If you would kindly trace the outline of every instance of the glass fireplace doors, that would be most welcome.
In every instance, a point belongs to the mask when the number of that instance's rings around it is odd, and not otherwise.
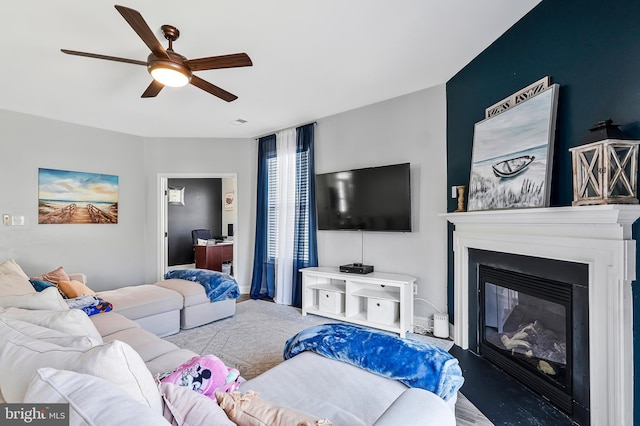
[[[567,284],[484,266],[479,269],[480,311],[480,325],[479,329],[480,353],[487,358],[546,397],[550,398],[566,411],[571,412],[572,378],[572,307],[571,286]]]

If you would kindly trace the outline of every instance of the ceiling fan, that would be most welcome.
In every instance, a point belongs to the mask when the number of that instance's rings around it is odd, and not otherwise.
[[[228,102],[235,100],[237,96],[194,75],[195,71],[252,66],[252,61],[246,53],[241,53],[194,59],[188,59],[173,50],[173,42],[177,40],[180,34],[178,29],[170,25],[164,25],[160,28],[168,42],[168,48],[165,50],[145,21],[141,14],[137,11],[123,6],[114,5],[118,11],[143,41],[151,51],[146,62],[137,60],[97,54],[61,49],[61,51],[67,54],[114,61],[146,66],[153,79],[141,97],[146,98],[157,96],[164,86],[181,87],[189,83],[203,90]]]

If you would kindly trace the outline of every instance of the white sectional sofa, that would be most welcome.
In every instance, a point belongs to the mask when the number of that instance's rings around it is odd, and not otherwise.
[[[189,425],[244,425],[247,412],[254,410],[250,416],[265,415],[264,424],[294,424],[291,419],[316,419],[306,424],[365,425],[455,425],[454,409],[455,397],[446,402],[431,392],[407,387],[400,382],[382,377],[353,366],[308,352],[293,357],[254,379],[244,382],[238,390],[245,395],[231,408],[223,397],[224,410],[213,400],[187,388],[155,381],[157,374],[170,371],[198,354],[181,349],[140,326],[139,322],[127,318],[115,311],[94,315],[88,318],[82,311],[65,308],[64,303],[56,291],[31,292],[24,286],[15,285],[15,279],[2,274],[4,264],[0,264],[0,390],[9,402],[70,404],[70,424],[121,425],[155,425],[166,424]],[[261,400],[251,397],[256,390]]]
[[[182,329],[188,329],[196,327],[234,315],[236,306],[234,298],[221,301],[211,302],[207,296],[202,285],[194,282],[181,279],[169,279],[150,284],[124,287],[113,290],[98,292],[97,295],[113,305],[114,311],[136,322],[143,328],[161,337],[177,333]],[[85,274],[71,274],[70,277],[86,284],[87,280]]]

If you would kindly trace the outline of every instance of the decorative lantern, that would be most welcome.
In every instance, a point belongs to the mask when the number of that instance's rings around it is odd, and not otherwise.
[[[573,187],[574,199],[572,205],[609,204],[638,204],[637,191],[638,147],[640,141],[631,140],[610,120],[599,122],[591,129],[584,145],[571,148],[573,172]]]

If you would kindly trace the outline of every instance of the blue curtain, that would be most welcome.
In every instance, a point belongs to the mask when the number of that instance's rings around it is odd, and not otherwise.
[[[267,233],[268,207],[268,186],[269,170],[267,162],[271,158],[276,156],[276,135],[271,135],[259,139],[257,200],[255,241],[254,256],[254,263],[252,279],[250,290],[250,296],[252,299],[269,298],[273,298],[275,294],[275,285],[274,262],[268,258],[267,245],[268,237]]]
[[[296,226],[294,238],[294,255],[292,289],[292,306],[302,307],[302,275],[299,269],[318,265],[317,250],[317,224],[315,186],[314,135],[314,124],[309,124],[296,129],[297,153],[306,153],[308,157],[306,170],[301,167],[297,167],[298,175],[296,179],[297,186],[296,195],[300,196],[306,193],[307,202],[297,202],[296,221]]]
[[[296,210],[292,280],[292,295],[291,302],[293,306],[302,307],[302,275],[299,270],[306,267],[317,266],[317,220],[316,213],[314,151],[314,123],[296,128],[297,153],[306,154],[308,159],[306,167],[297,167]],[[276,135],[259,138],[257,205],[253,276],[251,284],[250,297],[254,299],[267,298],[275,298],[275,268],[274,259],[270,259],[267,251],[268,233],[268,160],[276,156]]]

